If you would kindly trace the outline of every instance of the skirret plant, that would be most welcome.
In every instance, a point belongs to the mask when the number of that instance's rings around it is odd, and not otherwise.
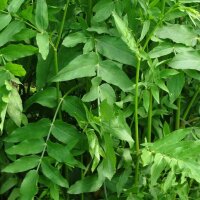
[[[55,0],[1,0],[0,7],[0,150],[0,195],[1,199],[16,200],[50,199],[57,200],[87,200],[92,199],[119,200],[152,200],[198,199],[200,195],[200,177],[199,173],[200,165],[199,153],[200,149],[200,109],[199,100],[200,62],[199,43],[200,25],[199,0]]]

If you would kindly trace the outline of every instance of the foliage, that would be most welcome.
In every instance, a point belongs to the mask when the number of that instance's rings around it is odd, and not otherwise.
[[[166,200],[179,199],[183,200],[199,198],[199,185],[200,181],[199,168],[200,161],[199,154],[200,145],[199,112],[199,77],[200,65],[199,42],[200,24],[199,1],[192,0],[65,0],[54,1],[50,0],[1,0],[0,9],[0,155],[0,194],[2,199],[14,200],[51,199],[57,200],[61,199],[104,199],[108,200],[117,199],[127,200],[138,199],[153,199]]]

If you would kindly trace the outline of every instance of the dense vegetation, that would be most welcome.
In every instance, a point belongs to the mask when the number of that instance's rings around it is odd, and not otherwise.
[[[200,60],[199,44],[200,26],[200,0],[56,0],[1,0],[0,5],[0,160],[0,198],[11,200],[19,199],[24,200],[40,199],[67,200],[79,199],[84,200],[102,199],[109,200],[151,200],[200,199],[200,140],[200,106],[199,102]]]

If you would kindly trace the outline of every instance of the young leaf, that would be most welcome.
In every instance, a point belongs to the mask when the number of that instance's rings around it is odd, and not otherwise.
[[[69,188],[68,193],[71,194],[79,194],[87,192],[94,192],[98,190],[99,190],[99,189],[102,185],[103,184],[103,180],[98,177],[99,176],[93,175],[95,176],[91,176],[85,177],[82,179],[78,181]]]
[[[37,44],[39,49],[39,53],[40,53],[43,59],[43,60],[47,60],[46,59],[49,53],[49,38],[48,33],[44,32],[46,33],[37,33],[36,38]]]
[[[87,38],[84,33],[80,32],[76,32],[76,33],[69,34],[63,41],[62,45],[64,45],[66,47],[73,47],[80,43],[85,43],[87,40]]]
[[[11,44],[5,47],[0,49],[0,52],[6,60],[10,62],[11,61],[17,60],[17,59],[32,55],[36,53],[37,53],[38,49],[35,47],[30,45],[16,44]]]
[[[11,40],[15,34],[21,31],[24,27],[24,23],[20,21],[12,21],[0,34],[0,47],[2,46]]]
[[[37,185],[39,177],[38,172],[36,170],[32,170],[28,172],[22,182],[20,189],[21,198],[19,199],[24,200],[32,200],[37,193],[38,189]]]
[[[0,14],[0,20],[1,22],[0,27],[0,31],[6,27],[10,22],[12,18],[10,14]]]
[[[31,123],[21,128],[19,128],[13,131],[9,136],[4,139],[4,141],[12,143],[19,142],[23,141],[24,140],[34,139],[41,138],[47,135],[49,130],[50,124],[51,124],[50,120],[44,118],[37,122]]]
[[[11,146],[10,148],[6,149],[6,153],[11,155],[15,154],[13,155],[22,155],[22,156],[30,154],[37,154],[41,152],[44,148],[45,143],[43,139],[32,139],[30,140],[25,140],[20,143],[16,145]]]
[[[48,9],[47,5],[46,0],[37,0],[36,7],[36,11],[35,20],[37,28],[41,30],[42,31],[46,30],[48,27]]]
[[[6,70],[7,70],[15,76],[22,77],[26,75],[26,72],[22,65],[17,64],[13,63],[8,63],[4,66]]]
[[[52,166],[47,162],[43,160],[41,164],[43,174],[54,183],[62,187],[68,188],[69,186],[69,185],[66,179],[64,178],[63,178],[58,169]]]
[[[11,13],[16,13],[18,11],[22,4],[25,0],[12,0],[8,6],[8,11]]]
[[[78,78],[95,76],[96,74],[96,66],[98,63],[98,58],[96,54],[94,53],[90,53],[88,54],[80,55],[73,60],[65,67],[60,71],[59,72],[56,76],[51,79],[52,82],[56,82],[72,80]]]
[[[10,173],[14,173],[23,172],[33,168],[37,166],[39,162],[40,157],[36,156],[26,156],[28,157],[23,157],[16,160],[12,163],[6,166],[2,171],[3,172]]]

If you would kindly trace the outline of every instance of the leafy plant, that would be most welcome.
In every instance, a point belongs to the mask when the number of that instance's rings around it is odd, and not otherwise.
[[[27,1],[21,0],[2,0],[0,6],[0,130],[1,137],[0,146],[0,166],[1,170],[0,185],[0,194],[2,198],[11,200],[20,199],[28,200],[37,199],[104,199],[108,200],[117,199],[127,200],[136,199],[198,199],[200,178],[199,173],[199,91],[199,65],[200,61],[199,50],[200,7],[197,0],[133,0],[120,0],[116,1],[110,0],[62,0],[58,1],[46,0]]]

